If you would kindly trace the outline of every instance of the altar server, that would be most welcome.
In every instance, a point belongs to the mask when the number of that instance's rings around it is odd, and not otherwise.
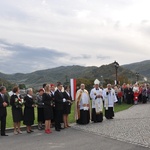
[[[114,88],[113,90],[111,84],[108,84],[106,89],[104,89],[103,96],[104,96],[104,100],[105,114],[106,119],[113,119],[114,115],[114,103],[118,101],[115,93],[115,92]]]

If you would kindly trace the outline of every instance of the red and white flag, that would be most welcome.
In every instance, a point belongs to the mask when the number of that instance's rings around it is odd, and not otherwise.
[[[70,81],[71,93],[72,99],[75,100],[76,94],[76,79],[70,79]]]

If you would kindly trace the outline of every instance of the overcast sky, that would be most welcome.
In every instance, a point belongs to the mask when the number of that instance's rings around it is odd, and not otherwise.
[[[26,73],[44,69],[52,68],[64,65],[100,66],[104,64],[109,64],[116,60],[121,65],[150,59],[150,0],[4,0],[0,0],[0,72],[7,73],[14,73],[19,72]]]

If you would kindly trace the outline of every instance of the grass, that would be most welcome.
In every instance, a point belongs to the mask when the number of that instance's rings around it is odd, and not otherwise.
[[[6,127],[9,128],[13,127],[12,115],[11,108],[12,107],[8,107],[7,110],[7,118]],[[116,104],[115,107],[114,111],[117,112],[125,110],[131,107],[133,105],[126,104],[124,103],[120,105],[118,104]],[[74,112],[75,108],[73,107],[75,107],[74,103],[73,103],[71,111],[71,115],[70,113],[69,118],[70,123],[76,122],[75,121],[74,116]],[[34,123],[37,124],[37,108],[35,108],[35,119]],[[23,123],[22,124],[23,126]]]
[[[132,106],[134,105],[130,104],[122,103],[121,105],[117,104],[116,104],[114,108],[114,112],[117,112],[125,110],[131,107]]]

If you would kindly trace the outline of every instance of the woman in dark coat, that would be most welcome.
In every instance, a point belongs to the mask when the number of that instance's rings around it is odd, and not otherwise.
[[[11,96],[10,100],[10,104],[12,107],[12,114],[14,125],[14,134],[16,135],[19,134],[17,133],[22,134],[22,131],[20,129],[20,124],[23,119],[22,107],[23,103],[23,99],[20,98],[22,97],[18,94],[20,93],[19,86],[18,88],[17,86],[13,88],[13,93],[15,93]]]
[[[50,85],[47,84],[45,88],[45,93],[43,95],[44,111],[45,123],[45,133],[50,134],[51,132],[51,128],[50,130],[51,125],[51,121],[53,118],[53,107],[52,109],[53,105],[53,98],[50,91]]]
[[[64,128],[70,127],[68,121],[68,116],[71,112],[72,98],[70,94],[70,87],[69,86],[65,86],[64,90],[66,91],[63,92],[63,96],[66,100],[67,101],[63,103],[63,114]]]
[[[128,84],[126,89],[125,90],[126,97],[127,103],[128,104],[133,104],[133,91],[129,84]]]
[[[27,91],[27,95],[24,99],[25,103],[24,114],[24,119],[23,123],[27,126],[27,133],[30,133],[34,131],[30,129],[32,128],[31,127],[34,123],[35,116],[34,115],[34,110],[35,104],[33,98],[32,99],[33,92],[32,88],[29,88]]]

